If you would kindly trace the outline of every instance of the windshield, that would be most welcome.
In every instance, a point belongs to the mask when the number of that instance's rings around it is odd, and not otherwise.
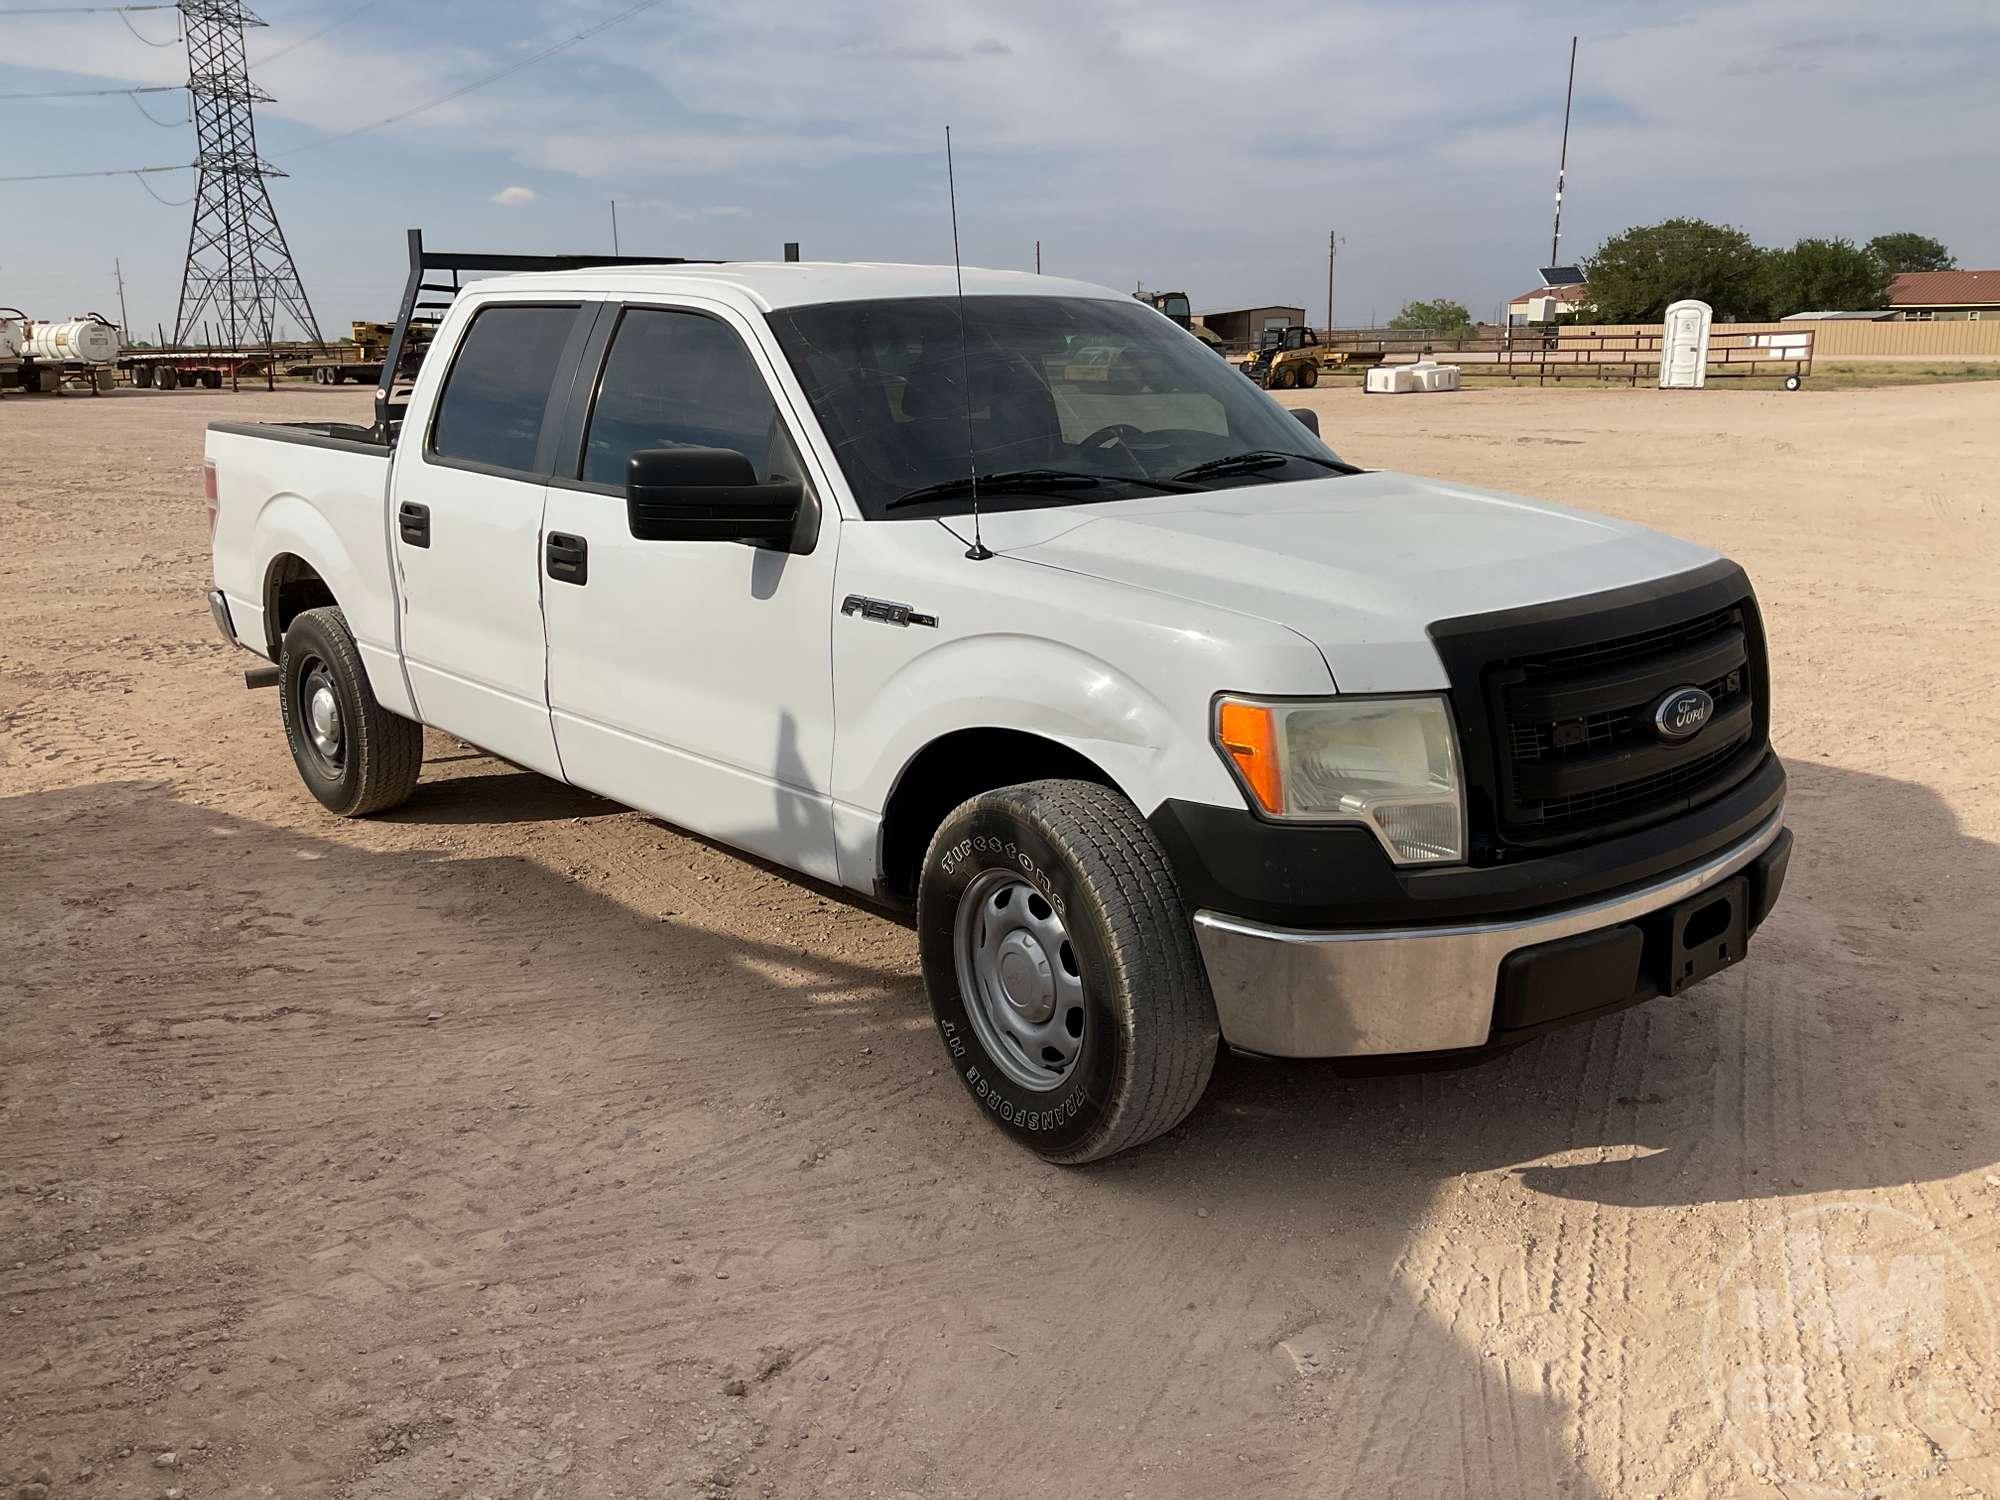
[[[982,510],[1114,501],[1172,490],[1324,477],[1340,466],[1320,440],[1236,370],[1153,310],[1132,300],[980,295],[966,300],[963,354],[956,298],[918,298],[811,305],[773,311],[769,320],[865,514],[872,518],[963,514],[971,507],[962,483],[975,463],[979,476],[1012,476],[981,496]],[[1196,466],[1244,454],[1258,454],[1256,463],[1193,475]]]

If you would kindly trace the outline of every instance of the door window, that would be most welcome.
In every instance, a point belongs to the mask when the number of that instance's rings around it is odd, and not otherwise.
[[[738,335],[722,321],[696,312],[633,307],[623,313],[612,342],[589,425],[581,477],[586,483],[623,487],[629,455],[642,449],[687,446],[730,449],[743,453],[759,476],[802,477],[767,384]]]
[[[577,307],[494,305],[478,311],[460,343],[442,393],[432,431],[431,453],[439,458],[532,473],[549,396],[565,343],[576,320]]]

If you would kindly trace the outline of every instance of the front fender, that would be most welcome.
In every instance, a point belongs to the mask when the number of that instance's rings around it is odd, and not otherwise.
[[[1159,694],[1109,661],[1078,646],[1032,635],[1000,632],[943,640],[892,671],[865,706],[843,705],[836,755],[835,781],[844,801],[879,814],[902,771],[928,744],[955,731],[998,727],[1034,734],[1070,748],[1100,767],[1144,813],[1171,795],[1230,803],[1238,796],[1219,760]]]

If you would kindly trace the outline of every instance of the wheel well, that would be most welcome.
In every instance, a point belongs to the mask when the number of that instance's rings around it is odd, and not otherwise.
[[[278,657],[285,632],[294,618],[305,610],[336,604],[333,593],[313,567],[294,554],[281,554],[270,563],[264,587],[265,626],[270,658],[275,661]]]
[[[1117,789],[1111,777],[1084,755],[1059,743],[1022,731],[993,728],[959,730],[931,742],[906,766],[891,793],[884,814],[881,838],[882,895],[896,902],[914,902],[921,863],[934,833],[949,813],[967,799],[995,788],[1053,777],[1086,780]]]

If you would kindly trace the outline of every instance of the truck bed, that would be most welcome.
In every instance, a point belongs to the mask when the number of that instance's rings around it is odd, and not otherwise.
[[[209,424],[205,457],[214,465],[217,509],[213,538],[214,582],[225,595],[236,635],[248,648],[275,659],[284,592],[298,573],[298,560],[310,559],[332,598],[339,600],[380,701],[395,712],[411,711],[401,672],[386,500],[392,446],[374,440],[368,428],[340,422],[252,423],[220,421]]]
[[[252,423],[248,422],[216,421],[209,424],[208,431],[320,447],[357,450],[384,457],[391,447],[388,442],[378,439],[372,427],[353,423],[322,421]]]

